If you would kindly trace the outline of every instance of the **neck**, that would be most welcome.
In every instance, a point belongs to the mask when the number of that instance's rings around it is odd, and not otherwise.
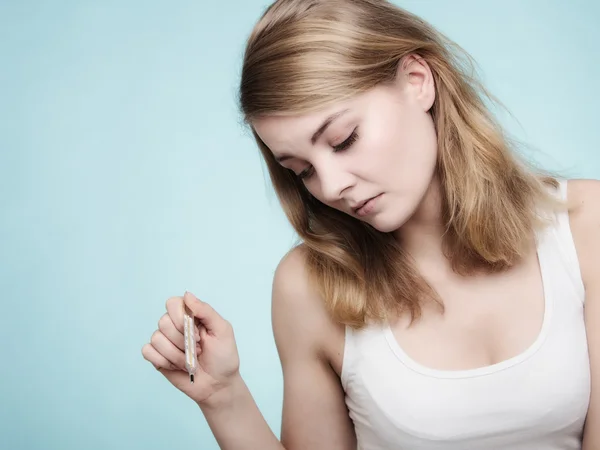
[[[407,222],[393,234],[401,242],[404,249],[416,260],[445,259],[442,252],[442,238],[444,231],[444,225],[442,217],[442,206],[441,185],[438,177],[434,176],[423,199],[415,212]]]

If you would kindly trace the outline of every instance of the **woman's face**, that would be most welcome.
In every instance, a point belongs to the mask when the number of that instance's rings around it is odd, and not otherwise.
[[[254,129],[283,167],[291,170],[300,177],[310,193],[321,202],[367,223],[382,232],[393,232],[410,219],[420,205],[433,179],[437,157],[437,140],[433,120],[428,112],[435,100],[435,87],[429,67],[424,61],[411,55],[405,58],[393,84],[377,87],[348,101],[337,104],[319,112],[288,117],[280,116],[264,117],[253,122]]]

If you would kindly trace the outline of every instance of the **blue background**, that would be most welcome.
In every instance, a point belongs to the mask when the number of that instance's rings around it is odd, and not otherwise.
[[[199,408],[173,387],[141,357],[141,349],[156,327],[167,297],[189,290],[210,303],[234,325],[242,361],[242,372],[269,424],[279,434],[283,382],[270,326],[270,295],[273,270],[295,238],[279,207],[257,150],[237,111],[236,92],[245,38],[268,2],[264,0],[194,1],[15,1],[0,1],[0,341],[0,447],[8,449],[218,449]],[[424,17],[469,51],[478,62],[484,82],[514,115],[500,114],[509,131],[532,146],[528,156],[571,177],[600,178],[600,127],[598,123],[600,64],[600,3],[593,0],[506,0],[499,2],[428,0],[405,0],[395,2]]]

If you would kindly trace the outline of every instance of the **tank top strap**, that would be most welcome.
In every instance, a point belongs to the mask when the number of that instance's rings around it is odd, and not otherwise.
[[[555,218],[552,231],[553,241],[557,249],[557,255],[560,260],[554,261],[555,270],[561,270],[566,274],[575,290],[579,299],[584,303],[585,291],[581,275],[579,261],[571,229],[569,217],[568,198],[568,179],[559,179],[559,185],[556,191],[556,195],[568,207],[554,212]]]
[[[342,386],[345,391],[351,376],[353,363],[353,357],[356,350],[355,347],[355,332],[351,326],[345,325],[345,334],[343,354],[342,361],[342,367],[340,377],[340,381]]]

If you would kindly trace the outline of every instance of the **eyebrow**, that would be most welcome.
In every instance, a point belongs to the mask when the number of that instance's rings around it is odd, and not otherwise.
[[[334,121],[339,117],[349,111],[349,109],[345,109],[331,115],[326,118],[320,126],[314,133],[310,139],[313,146],[316,142],[329,126]],[[277,162],[281,163],[294,157],[287,155],[282,155],[276,158]]]
[[[332,122],[340,116],[344,114],[350,110],[348,108],[333,114],[326,118],[322,124],[314,134],[311,138],[311,143],[314,145],[319,138],[326,130]]]

